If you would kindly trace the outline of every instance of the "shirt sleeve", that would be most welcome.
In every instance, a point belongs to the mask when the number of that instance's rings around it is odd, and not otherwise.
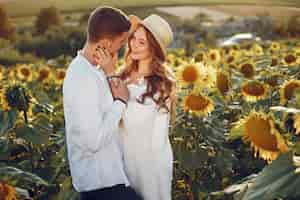
[[[115,101],[112,103],[110,108],[105,111],[103,110],[103,106],[105,98],[103,98],[103,92],[110,92],[105,86],[103,82],[98,82],[95,77],[88,77],[82,81],[72,92],[77,94],[70,100],[72,116],[72,124],[79,136],[77,141],[79,146],[87,151],[94,153],[100,150],[102,147],[111,142],[112,136],[116,133],[120,119],[125,108],[125,104],[120,101]]]

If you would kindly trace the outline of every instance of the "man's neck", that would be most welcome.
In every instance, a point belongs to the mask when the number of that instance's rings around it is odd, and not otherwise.
[[[85,59],[87,59],[91,65],[96,65],[98,64],[94,61],[92,48],[91,45],[86,44],[82,50],[80,52],[83,57],[85,57]]]

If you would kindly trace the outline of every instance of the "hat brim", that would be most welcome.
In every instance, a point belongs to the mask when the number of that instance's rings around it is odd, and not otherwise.
[[[162,53],[163,57],[163,61],[165,61],[166,60],[167,52],[166,48],[164,46],[157,38],[156,34],[151,28],[146,25],[148,24],[143,23],[143,20],[142,20],[138,17],[134,15],[129,15],[130,23],[131,21],[131,25],[130,32],[129,30],[130,35],[134,33],[138,27],[140,25],[141,25],[145,28],[150,32],[157,43],[159,45],[161,53]]]

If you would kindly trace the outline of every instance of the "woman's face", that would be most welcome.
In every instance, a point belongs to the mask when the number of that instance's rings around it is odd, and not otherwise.
[[[149,59],[152,55],[151,56],[150,46],[148,40],[147,41],[146,31],[143,27],[139,27],[133,34],[133,35],[130,41],[129,40],[129,44],[131,51],[130,55],[133,60],[140,60]]]

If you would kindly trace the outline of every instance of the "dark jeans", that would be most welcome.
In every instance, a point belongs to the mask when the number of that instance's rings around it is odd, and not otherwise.
[[[136,192],[130,187],[126,187],[125,185],[121,184],[122,185],[117,185],[112,187],[95,190],[86,192],[81,192],[80,195],[80,199],[83,200],[142,200],[142,198],[138,196]]]

